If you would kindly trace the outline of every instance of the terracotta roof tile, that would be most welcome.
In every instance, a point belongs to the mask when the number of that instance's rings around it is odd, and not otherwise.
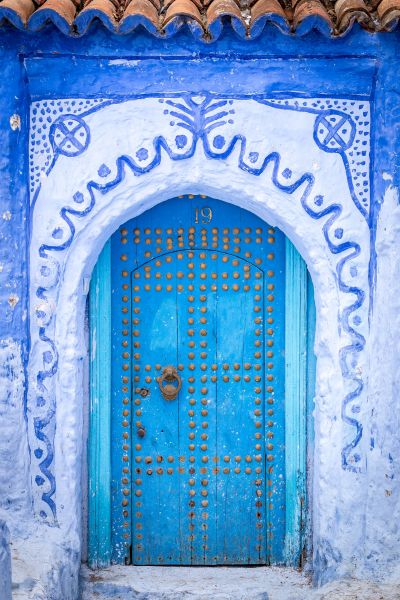
[[[86,0],[82,9],[77,16],[74,23],[79,33],[82,34],[89,28],[93,20],[97,19],[103,23],[105,27],[106,27],[112,31],[116,31],[118,27],[118,13],[116,4],[110,0]]]
[[[296,31],[302,24],[302,33],[306,33],[306,30],[312,29],[315,25],[319,28],[326,29],[326,33],[332,33],[334,28],[332,20],[323,2],[319,0],[301,0],[296,2],[294,6],[292,27]]]
[[[345,31],[356,21],[363,25],[368,29],[374,29],[371,26],[372,19],[371,14],[367,6],[363,0],[337,0],[334,8],[338,25],[341,31]]]
[[[77,16],[78,10],[77,4],[72,0],[46,0],[41,3],[31,16],[28,23],[28,30],[37,31],[44,27],[47,23],[52,23],[65,33],[69,32],[73,26],[75,17]],[[0,3],[0,15],[2,5]]]
[[[32,0],[4,0],[0,5],[0,18],[8,20],[18,28],[22,28],[26,26],[30,17],[37,7]]]
[[[198,8],[195,3],[191,0],[175,0],[170,2],[168,7],[165,13],[165,17],[162,23],[162,27],[166,27],[171,20],[176,18],[181,19],[187,19],[194,20],[202,26],[202,17],[200,12]]]
[[[397,22],[400,16],[400,0],[382,0],[377,8],[377,13],[379,20],[383,27],[389,29],[397,24]]]
[[[254,38],[262,33],[266,24],[270,23],[287,33],[305,34],[314,28],[329,36],[344,35],[356,21],[365,29],[375,32],[393,30],[400,18],[400,0],[0,0],[0,23],[7,22],[21,30],[37,31],[47,26],[55,26],[67,35],[80,36],[87,32],[94,21],[100,22],[108,29],[114,32],[124,34],[132,32],[138,27],[143,27],[153,34],[159,36],[172,35],[183,26],[188,26],[196,37],[209,41],[215,40],[226,26],[230,26],[244,39]]]

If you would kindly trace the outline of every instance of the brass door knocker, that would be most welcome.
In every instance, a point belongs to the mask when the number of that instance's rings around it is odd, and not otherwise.
[[[176,368],[172,366],[168,366],[164,368],[161,376],[157,378],[160,390],[165,400],[175,400],[182,386],[182,381],[180,376]]]

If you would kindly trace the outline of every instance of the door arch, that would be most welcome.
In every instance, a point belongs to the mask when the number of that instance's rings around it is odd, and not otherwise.
[[[91,408],[89,484],[89,559],[92,565],[123,562],[139,564],[297,564],[304,547],[306,443],[306,403],[313,390],[307,387],[308,304],[310,292],[305,264],[283,234],[247,211],[211,198],[188,196],[169,200],[121,226],[104,249],[93,275],[90,298],[91,330]],[[183,381],[175,403],[164,399],[158,380],[167,364],[177,369],[173,382]]]

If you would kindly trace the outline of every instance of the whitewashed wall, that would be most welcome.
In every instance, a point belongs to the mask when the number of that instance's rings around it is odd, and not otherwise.
[[[31,141],[32,199],[32,234],[30,250],[30,323],[31,347],[28,371],[27,422],[30,458],[22,423],[15,423],[14,444],[0,444],[0,460],[15,447],[15,458],[33,486],[26,485],[26,515],[32,497],[36,518],[24,522],[24,547],[34,563],[35,553],[47,543],[34,575],[46,594],[50,588],[54,599],[75,600],[82,539],[82,487],[84,363],[87,352],[84,330],[85,286],[103,245],[120,224],[168,198],[187,193],[208,195],[244,207],[281,229],[292,240],[307,263],[314,282],[317,311],[316,345],[317,367],[312,515],[313,554],[311,565],[317,581],[348,575],[396,578],[399,541],[397,487],[399,445],[397,412],[399,301],[395,284],[400,270],[397,254],[400,232],[396,189],[390,189],[381,213],[377,233],[376,286],[369,275],[371,251],[368,215],[370,203],[369,136],[369,102],[292,99],[288,102],[244,99],[228,100],[189,96],[139,99],[122,102],[55,100],[46,133],[34,134]],[[2,374],[5,392],[1,407],[12,418],[15,402],[21,402],[22,394],[13,394],[23,380],[18,348],[14,348],[12,366]],[[363,164],[355,164],[354,151],[365,140],[368,146]],[[32,104],[31,121],[32,132],[39,113],[48,108],[41,102]],[[9,481],[8,456],[0,469],[0,481]],[[10,511],[8,521],[17,536],[20,527]],[[203,116],[214,117],[215,129],[206,127]]]

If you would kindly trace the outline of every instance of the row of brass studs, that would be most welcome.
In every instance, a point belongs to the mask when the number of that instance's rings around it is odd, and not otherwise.
[[[226,467],[218,467],[213,469],[212,474],[218,474],[220,473],[227,474],[231,473],[240,474],[243,470],[239,467],[232,468]],[[150,476],[154,474],[163,475],[164,473],[170,475],[174,473],[174,469],[170,467],[164,469],[160,467],[156,469],[148,468],[145,473]],[[183,468],[176,468],[175,472],[179,474],[187,474]],[[252,469],[249,467],[243,468],[244,473],[248,474],[252,474]],[[257,474],[261,473],[261,469],[257,468],[253,471]],[[254,485],[261,485],[261,480],[256,480]],[[189,485],[194,485],[194,483],[190,483],[190,481],[195,481],[194,479],[189,481]],[[141,495],[140,491],[135,495]],[[137,485],[139,481],[140,480],[136,480]]]
[[[130,530],[130,503],[129,498],[131,490],[130,455],[129,456],[130,446],[130,402],[129,393],[130,389],[129,385],[130,381],[126,366],[128,365],[130,341],[129,336],[129,320],[128,318],[130,298],[129,271],[122,271],[122,299],[123,305],[122,314],[122,357],[123,361],[122,368],[123,371],[121,380],[122,384],[121,390],[122,394],[122,419],[121,423],[123,428],[122,435],[122,469],[121,480],[123,497],[122,502],[122,511],[125,546],[129,548],[131,535]]]
[[[123,492],[124,498],[122,502],[124,518],[129,515],[128,509],[132,483],[128,477],[130,472],[129,465],[129,457],[126,453],[129,449],[128,442],[131,423],[127,418],[129,412],[125,406],[123,412],[124,419],[121,423],[125,429],[123,433],[124,440],[123,451],[124,451],[123,458],[124,462],[122,484],[124,485]],[[135,492],[135,499],[134,503],[135,515],[135,534],[136,542],[135,547],[138,552],[142,551],[143,547],[140,542],[143,539],[141,518],[142,516],[142,505],[141,498],[142,492],[138,486]],[[136,421],[135,426],[139,428],[142,424],[140,418],[142,413],[141,406],[141,399],[139,396],[134,399]],[[132,323],[136,328],[139,324],[139,320],[140,310],[139,306],[135,306],[133,310],[133,315]],[[130,370],[130,362],[126,362],[121,366],[124,372],[123,379],[123,383],[129,383],[129,378],[126,373]],[[135,353],[140,346],[139,342],[135,339],[133,346]],[[127,361],[130,357],[129,352],[124,351],[122,357]],[[130,298],[125,294],[122,298],[123,303],[128,303]],[[132,533],[124,533],[124,539],[130,540]],[[137,477],[135,480],[135,487],[140,485],[141,480]],[[135,446],[136,451],[141,451],[141,444],[137,443]],[[121,273],[124,278],[129,276],[128,270]],[[123,329],[123,336],[128,336],[128,329]],[[130,311],[124,305],[122,312],[126,313]],[[129,527],[129,521],[124,521],[124,527]],[[125,292],[128,288],[127,284],[123,284],[123,289]],[[124,326],[128,326],[128,320],[123,319]],[[140,475],[140,469],[136,468],[136,474]],[[126,540],[125,544],[127,547],[131,544]],[[134,380],[138,381],[139,377],[135,375]],[[125,346],[125,339],[122,344]],[[125,398],[124,402],[130,399]],[[134,333],[138,332],[135,328]],[[126,387],[126,393],[129,388]],[[134,335],[133,338],[138,337]]]
[[[195,469],[190,468],[186,471],[184,467],[175,467],[175,472],[173,467],[153,467],[147,467],[145,473],[150,476],[154,474],[163,475],[164,473],[170,475],[174,473],[185,475],[189,474],[191,477],[195,473]],[[210,474],[216,475],[220,473],[227,474],[231,472],[239,475],[242,471],[242,467],[214,467],[210,470]],[[261,467],[256,467],[253,469],[255,474],[259,475],[263,472]],[[253,472],[250,467],[243,467],[243,473],[249,474]],[[208,470],[203,468],[198,470],[202,474],[206,474]],[[136,485],[141,485],[141,479],[136,479],[135,481]],[[137,475],[142,473],[142,469],[138,468],[136,471]],[[194,479],[190,479],[189,485],[194,485]],[[256,480],[254,484],[259,485],[261,480]],[[138,490],[136,496],[140,496],[142,491]],[[209,457],[201,457],[205,459]]]
[[[189,227],[186,232],[188,242],[185,243],[184,238],[185,230],[181,227],[176,230],[177,238],[171,237],[165,238],[165,246],[167,250],[174,250],[174,248],[183,249],[186,245],[190,248],[196,248],[196,237],[202,239],[198,243],[202,248],[206,248],[210,247],[216,249],[220,248],[225,251],[241,252],[241,247],[237,245],[231,246],[231,244],[243,244],[248,245],[253,243],[262,244],[264,239],[261,237],[262,231],[261,227],[255,230],[256,236],[254,239],[250,237],[240,237],[240,229],[236,228],[232,231],[233,238],[229,238],[229,228],[225,228],[221,231],[223,237],[219,237],[219,233],[218,228],[213,228],[210,232],[205,228],[198,230],[194,227]],[[147,246],[155,244],[155,251],[157,255],[163,252],[164,241],[162,237],[156,237],[161,235],[162,231],[159,227],[154,230],[155,238],[150,238],[151,230],[147,227],[143,232],[145,237],[140,237],[141,233],[137,227],[133,232],[134,236],[133,241],[136,244],[141,244]],[[128,243],[128,230],[124,227],[121,231],[121,243],[124,245]],[[275,243],[275,238],[270,234],[266,241],[270,244]],[[174,231],[171,227],[164,232],[169,236],[174,236]],[[145,256],[151,256],[151,251],[146,251]],[[251,228],[245,228],[243,232],[245,234]],[[209,243],[209,234],[213,234]]]
[[[222,365],[218,365],[214,363],[210,366],[206,363],[202,363],[200,366],[200,370],[205,371],[209,369],[213,371],[216,371],[220,369],[224,371],[228,371],[231,369],[237,371],[243,368],[245,370],[249,370],[253,369],[257,371],[261,370],[262,367],[260,363],[257,363],[253,365],[250,363],[245,363],[242,365],[239,363],[234,363],[232,366],[227,363],[223,363]],[[161,364],[157,364],[153,367],[148,364],[143,367],[146,372],[150,372],[153,368],[159,372],[162,368]],[[187,368],[192,371],[196,369],[196,366],[194,364],[190,363]],[[177,367],[179,371],[185,371],[185,366],[180,363]],[[196,357],[192,351],[188,355],[189,360],[193,360]],[[207,357],[207,353],[202,351],[200,355],[203,360]],[[261,352],[255,352],[255,358],[261,358]],[[135,356],[136,359],[140,358],[140,354],[138,357]]]
[[[262,454],[257,454],[253,456],[251,455],[239,456],[237,455],[233,457],[226,455],[220,457],[216,456],[210,457],[206,456],[202,456],[202,462],[206,463],[211,462],[216,464],[221,463],[239,463],[244,462],[248,464],[253,462],[262,462]],[[165,460],[170,464],[174,463],[175,461],[181,464],[187,462],[192,463],[196,462],[195,457],[191,455],[188,457],[183,456],[175,457],[170,455],[164,459],[164,457],[159,455],[154,457],[152,456],[142,456],[138,455],[134,458],[136,463],[142,463],[149,465],[155,463],[162,464]],[[193,435],[191,431],[189,434],[189,440],[194,440]],[[193,447],[188,448],[192,452],[196,449]],[[136,448],[138,452],[141,448],[140,444],[137,444],[140,448]],[[261,446],[257,449],[255,450],[261,451]],[[205,451],[207,447],[201,449]]]
[[[231,277],[234,279],[239,279],[243,277],[245,279],[251,279],[252,275],[251,274],[249,265],[243,265],[243,274],[236,271],[230,274],[227,272],[223,272],[219,274],[215,272],[208,273],[202,272],[197,276],[192,271],[186,275],[183,271],[179,271],[175,274],[168,272],[164,275],[158,271],[151,273],[151,266],[144,276],[145,279],[152,279],[150,278],[161,279],[164,277],[168,280],[172,280],[175,276],[178,279],[199,279],[204,280],[210,278],[215,280],[218,279],[228,279]],[[135,284],[134,289],[136,285],[139,290],[140,288],[139,284]],[[256,275],[256,278],[260,278],[260,275]]]
[[[185,230],[182,226],[176,229],[168,228],[163,232],[166,236],[165,241],[167,245],[173,244],[175,235],[177,240],[182,243],[184,234],[190,240],[194,240],[196,236],[200,236],[203,241],[210,236],[212,240],[216,242],[220,239],[224,244],[228,244],[232,241],[234,243],[244,243],[248,244],[257,243],[262,243],[262,229],[258,228],[253,232],[248,226],[242,230],[238,228],[231,229],[214,227],[211,229],[206,229],[203,225],[201,229],[191,226]],[[133,235],[133,243],[138,244],[144,241],[147,245],[153,243],[162,244],[164,240],[162,239],[163,231],[161,228],[155,228],[153,232],[149,227],[141,231],[138,227],[132,230]],[[126,244],[128,240],[129,231],[125,228],[121,230],[121,243]],[[267,238],[268,243],[273,244],[275,240],[271,237]],[[245,237],[253,233],[254,238]],[[152,234],[156,237],[151,238]]]
[[[231,262],[233,267],[238,267],[242,265],[244,271],[249,273],[253,265],[247,263],[241,259],[235,258],[228,254],[218,253],[199,252],[198,256],[201,260],[205,260],[209,258],[212,260],[221,260],[222,263],[226,264]],[[167,264],[171,264],[175,258],[179,261],[185,259],[190,261],[187,265],[189,269],[193,268],[194,264],[192,261],[198,255],[193,251],[188,251],[184,253],[179,252],[168,254],[165,256],[154,259],[154,267],[158,267],[162,266],[163,262]],[[152,265],[144,265],[144,278],[152,269]],[[267,254],[267,260],[274,260],[275,254],[271,252]],[[255,261],[256,268],[262,264],[262,258],[256,258]],[[125,253],[120,256],[121,261],[127,262],[128,257]],[[204,261],[199,265],[201,270],[209,267]],[[136,271],[134,275],[134,279],[140,279],[141,275],[140,271]]]
[[[266,492],[268,504],[268,512],[272,511],[274,507],[273,500],[273,491],[274,461],[275,457],[273,453],[274,447],[273,443],[274,433],[274,423],[273,419],[274,413],[274,377],[272,373],[274,366],[273,360],[274,354],[273,348],[274,346],[273,310],[268,311],[267,324],[267,340],[266,361],[267,373],[266,377],[267,381],[266,389],[267,393],[266,408],[267,417],[266,444],[267,456],[270,457],[269,463],[267,469],[267,488]],[[274,300],[274,295],[275,285],[270,279],[267,285],[267,299],[272,308]],[[270,559],[272,531],[272,524],[268,522],[267,558]],[[267,232],[274,242],[275,230],[271,227]]]
[[[175,288],[171,285],[162,286],[161,284],[157,284],[152,286],[149,283],[143,286],[142,292],[147,292],[153,291],[160,292],[164,291],[169,293],[175,291],[175,289],[179,292],[184,292],[185,290],[192,291],[194,286],[189,285],[185,286],[178,284]],[[241,286],[237,284],[230,285],[224,283],[219,286],[213,284],[208,287],[211,292],[223,291],[223,292],[231,290],[236,292],[242,290],[245,292],[249,292],[251,289],[249,285],[245,285]],[[199,285],[200,291],[207,291],[207,286],[205,285]],[[139,286],[135,286],[135,291],[139,291]]]
[[[258,360],[262,359],[261,346],[261,342],[260,338],[262,334],[261,325],[262,327],[262,318],[259,314],[263,312],[263,296],[257,292],[254,296],[254,312],[256,316],[255,321],[254,339],[255,353],[258,354]],[[262,400],[261,393],[255,395],[254,401],[255,405],[254,411],[255,421],[255,451],[259,453],[262,449],[262,444],[263,434],[259,431],[262,426]],[[256,520],[255,525],[257,531],[263,526],[262,517],[262,487],[263,479],[260,478],[255,481],[255,488]],[[256,548],[261,553],[262,535],[261,537],[258,532],[257,539],[259,543]],[[261,362],[255,363],[254,370],[261,370]],[[262,473],[262,468],[259,466],[260,474]],[[261,458],[261,454],[256,455]]]
[[[248,226],[242,229],[237,227],[232,228],[232,229],[225,227],[221,229],[213,226],[211,229],[207,229],[203,224],[200,233],[204,235],[211,233],[215,235],[220,233],[224,235],[229,235],[229,234],[237,236],[243,233],[247,235],[254,233],[259,236],[263,234],[262,228],[258,227],[254,230]],[[153,234],[158,235],[162,235],[163,233],[163,229],[159,227],[153,229],[147,227],[142,230],[137,227],[131,231],[136,236],[142,235],[149,236]],[[167,235],[172,235],[175,233],[182,236],[186,230],[180,226],[176,229],[170,228],[165,229],[164,232]],[[124,238],[129,235],[129,230],[125,227],[120,230],[121,238],[121,243],[125,243]],[[190,235],[200,231],[194,226],[190,226],[187,231]],[[270,229],[268,231],[268,242],[273,244],[275,240],[269,232],[274,230]]]
[[[167,255],[166,257],[161,256],[159,257],[154,257],[153,253],[149,250],[144,252],[144,257],[148,259],[157,258],[157,261],[163,259],[168,263],[172,261],[171,255]],[[248,251],[244,251],[243,255],[245,259],[252,259],[252,253]],[[128,254],[121,254],[120,259],[125,262],[129,262],[129,258]],[[178,260],[182,260],[186,256],[181,252],[176,253]],[[258,257],[253,261],[257,265],[262,265],[262,259]],[[221,257],[221,253],[213,253],[211,257],[215,261],[220,255]],[[198,251],[198,249],[194,248],[189,251],[193,256],[194,251]],[[228,262],[230,255],[222,255],[228,257],[222,262]],[[205,258],[205,254],[203,250],[201,257]]]
[[[252,278],[251,269],[250,265],[243,265],[243,273],[236,271],[230,274],[227,272],[223,272],[219,274],[216,272],[207,273],[202,271],[197,277],[191,270],[186,276],[184,272],[179,271],[175,274],[168,272],[164,275],[159,271],[151,273],[151,266],[146,267],[148,269],[144,274],[144,279],[148,280],[153,278],[159,280],[164,278],[171,281],[175,277],[178,279],[189,279],[188,285],[192,285],[191,280],[196,279],[205,280],[209,278],[216,280],[219,279],[229,279],[230,277],[234,279],[243,279],[248,280]],[[137,281],[140,277],[140,274],[137,270],[134,274],[135,282],[133,287],[134,291],[140,291],[140,285]],[[261,278],[261,273],[258,270],[254,275],[256,279]],[[143,284],[142,285],[142,289],[146,289]],[[190,264],[189,262],[188,269]],[[137,277],[138,273],[139,277]]]
[[[171,264],[175,258],[179,261],[186,259],[187,260],[193,259],[196,255],[194,251],[189,250],[184,252],[178,252],[173,255],[169,254],[157,258],[154,262],[155,267],[159,267],[164,263]],[[231,262],[233,266],[240,266],[242,261],[228,254],[218,253],[212,253],[200,251],[198,257],[202,260],[206,260],[210,258],[214,261],[220,259],[224,264]],[[255,265],[260,266],[263,262],[261,258],[257,257],[254,261]],[[134,279],[140,279],[141,275],[139,271],[136,271],[134,275]],[[274,254],[270,252],[267,256],[268,260],[274,260]],[[121,255],[121,259],[125,262],[129,259],[127,255]],[[206,263],[201,263],[199,268],[206,269]],[[149,270],[150,265],[146,265],[144,270],[146,274]],[[246,271],[250,270],[252,265],[246,265]]]
[[[190,509],[189,515],[189,519],[188,528],[190,533],[189,540],[193,539],[193,532],[195,528],[195,523],[194,519],[196,514],[195,511],[195,501],[192,496],[193,490],[188,489],[188,505]],[[188,448],[189,452],[193,452],[195,448],[194,442],[195,434],[191,431],[188,435],[189,441]],[[189,401],[190,410],[189,408],[189,417],[193,419],[195,415],[194,403],[195,404],[193,397]],[[192,464],[188,471],[191,477],[194,473],[195,469],[193,468],[194,456],[190,456],[188,461]],[[189,306],[187,310],[190,316],[194,313],[194,306]],[[190,262],[188,265],[188,270],[193,269],[193,266]],[[191,385],[191,394],[194,394],[195,390]],[[195,353],[191,350],[191,355],[195,358]],[[189,253],[191,258],[195,255],[193,253]],[[188,272],[188,279],[191,274],[192,273]],[[180,254],[179,256],[184,256]]]

